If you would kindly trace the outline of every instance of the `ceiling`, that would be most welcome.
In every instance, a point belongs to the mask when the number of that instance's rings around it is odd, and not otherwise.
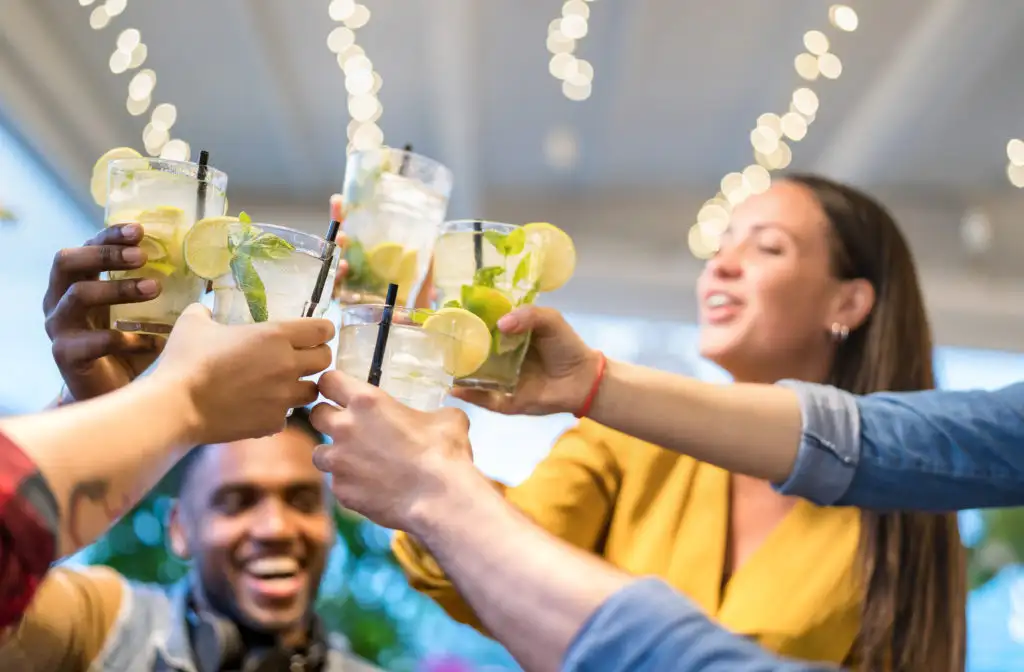
[[[559,13],[559,2],[536,0],[366,0],[373,18],[356,36],[383,78],[381,125],[390,144],[411,144],[456,169],[457,201],[469,208],[485,190],[514,188],[579,190],[614,187],[685,187],[713,190],[723,175],[751,163],[750,130],[763,111],[786,112],[792,90],[801,84],[792,66],[806,29],[826,30],[845,67],[840,79],[814,82],[822,105],[806,139],[794,145],[794,169],[822,171],[866,186],[924,186],[946,190],[1011,190],[1004,173],[1006,140],[1024,133],[1024,39],[1024,2],[997,0],[852,0],[861,20],[857,32],[843,33],[828,25],[828,0],[597,0],[591,4],[590,31],[576,51],[595,65],[593,96],[585,102],[569,102],[547,70],[546,27]],[[231,192],[254,192],[294,201],[323,197],[341,187],[348,120],[342,74],[325,43],[332,26],[325,0],[176,0],[172,3],[135,0],[102,31],[89,28],[90,10],[71,0],[0,0],[0,109],[69,180],[81,188],[93,159],[115,144],[141,147],[141,131],[149,116],[131,117],[124,108],[129,74],[113,75],[107,66],[117,35],[128,26],[140,29],[158,80],[154,100],[178,105],[177,135],[212,152],[213,163],[230,174]],[[578,139],[579,161],[573,170],[555,170],[544,160],[544,137],[555,127],[569,127]]]
[[[580,253],[575,280],[550,300],[566,310],[693,319],[693,283],[700,266],[687,250],[687,233],[697,212],[725,175],[753,162],[750,133],[762,112],[786,112],[794,89],[803,85],[793,66],[807,30],[823,30],[844,66],[841,78],[810,83],[822,103],[806,138],[794,144],[792,169],[817,172],[866,187],[893,210],[913,247],[939,343],[1024,350],[1023,192],[1010,185],[1005,172],[1007,141],[1024,133],[1024,2],[1017,0],[845,0],[859,13],[859,29],[846,34],[828,24],[829,0],[593,0],[588,32],[576,52],[595,66],[593,94],[586,102],[569,102],[548,70],[547,31],[562,4],[556,0],[362,0],[373,14],[356,36],[383,80],[381,126],[390,145],[408,144],[453,168],[456,181],[448,216],[483,216],[504,221],[555,221],[573,235]],[[108,64],[119,34],[128,27],[139,29],[158,79],[153,103],[171,102],[179,109],[173,134],[211,152],[214,165],[228,173],[232,206],[301,228],[322,230],[328,196],[341,189],[349,122],[344,77],[326,43],[332,29],[327,0],[127,0],[127,9],[102,30],[90,29],[88,0],[0,0],[0,121],[18,132],[100,222],[86,190],[94,159],[112,146],[141,146],[147,116],[131,117],[125,107],[129,74],[113,75]],[[569,169],[553,167],[545,157],[545,139],[558,128],[575,138],[578,160]],[[962,224],[966,212],[981,212],[990,222],[991,240],[983,252],[966,252]]]

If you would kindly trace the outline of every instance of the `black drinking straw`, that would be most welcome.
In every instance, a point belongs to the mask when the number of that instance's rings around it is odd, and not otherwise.
[[[326,236],[326,245],[321,259],[322,265],[318,275],[305,317],[313,317],[316,307],[321,300],[322,296],[330,269],[331,263],[336,246],[335,242],[340,226],[340,222],[336,220],[332,220],[329,225],[329,229]]]
[[[480,270],[483,266],[482,257],[482,221],[473,221],[474,241],[474,248],[475,264],[476,270]]]
[[[385,305],[380,321],[376,344],[371,363],[367,382],[372,385],[379,386],[382,373],[383,359],[393,317],[393,312],[397,298],[398,284],[391,283],[388,287],[386,296]]]
[[[202,220],[205,216],[205,204],[207,193],[207,186],[206,182],[207,178],[209,158],[209,152],[206,150],[201,150],[198,165],[197,178],[198,182],[196,212],[196,220]]]
[[[403,147],[404,153],[403,158],[399,170],[399,175],[406,175],[409,165],[410,158],[413,147],[412,143],[408,143]]]

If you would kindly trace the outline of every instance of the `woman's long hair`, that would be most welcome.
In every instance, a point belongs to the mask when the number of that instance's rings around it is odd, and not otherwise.
[[[860,631],[852,659],[861,670],[900,672],[963,672],[965,664],[966,558],[960,542],[956,514],[883,513],[862,510],[858,565],[865,590]],[[839,344],[827,383],[856,394],[934,388],[931,332],[911,252],[891,215],[876,201],[860,191],[817,176],[792,175],[785,178],[808,189],[816,197],[830,224],[832,272],[840,279],[868,279],[877,297],[868,319]]]

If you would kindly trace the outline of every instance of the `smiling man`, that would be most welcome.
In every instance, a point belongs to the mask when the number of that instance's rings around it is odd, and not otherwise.
[[[311,463],[310,455],[323,438],[308,423],[306,410],[296,409],[284,432],[267,438],[204,446],[193,450],[181,465],[181,490],[170,519],[170,544],[175,553],[193,563],[189,576],[166,593],[160,586],[132,584],[108,568],[52,569],[26,614],[14,639],[0,649],[0,669],[210,672],[218,671],[367,672],[376,669],[345,651],[345,639],[325,633],[312,609],[320,580],[334,537],[330,498],[322,475]]]

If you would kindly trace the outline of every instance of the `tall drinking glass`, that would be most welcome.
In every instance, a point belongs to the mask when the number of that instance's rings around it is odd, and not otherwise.
[[[429,312],[395,307],[382,362],[381,389],[408,406],[425,412],[439,409],[452,386],[455,360],[459,343],[455,335],[425,328],[424,324],[429,317]],[[342,306],[342,313],[337,355],[337,368],[348,375],[363,380],[367,380],[374,355],[381,323],[386,306],[382,304]]]
[[[501,334],[496,325],[500,318],[517,307],[533,303],[538,293],[538,280],[544,265],[545,243],[543,234],[532,228],[512,224],[482,221],[462,220],[444,223],[434,253],[433,281],[437,291],[437,302],[440,307],[459,307],[476,315],[485,323],[491,335],[491,351],[483,365],[473,373],[454,381],[457,386],[509,393],[514,392],[518,383],[519,374],[529,343],[529,333],[512,336]]]
[[[215,322],[232,325],[295,319],[301,317],[322,317],[329,305],[330,293],[340,258],[339,250],[321,236],[276,225],[235,221],[230,218],[200,224],[184,243],[186,256],[197,272],[212,279],[214,297],[213,314]],[[325,266],[327,271],[317,297],[318,281]]]
[[[146,302],[114,305],[110,309],[111,325],[118,330],[158,334],[168,334],[184,308],[200,299],[205,287],[205,281],[193,274],[184,262],[182,244],[185,236],[194,225],[199,214],[206,217],[223,215],[226,207],[227,175],[211,167],[202,167],[194,163],[151,158],[113,160],[109,167],[105,224],[109,226],[139,222],[145,231],[141,246],[147,256],[147,263],[140,269],[109,272],[110,279],[152,278],[161,282],[162,291],[156,298]]]
[[[439,228],[444,220],[452,187],[452,173],[448,168],[429,158],[399,149],[384,147],[376,149],[354,152],[348,155],[343,193],[344,230],[350,241],[344,253],[350,269],[341,290],[340,299],[343,304],[384,303],[387,286],[392,282],[399,286],[398,302],[404,305],[411,304],[428,270]]]

